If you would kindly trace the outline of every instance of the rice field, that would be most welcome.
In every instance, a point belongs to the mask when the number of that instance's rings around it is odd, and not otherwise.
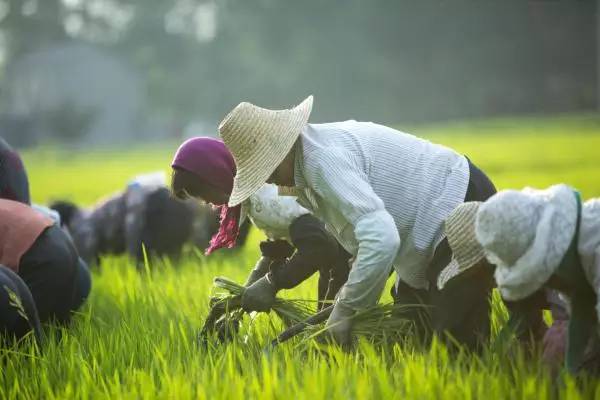
[[[239,335],[227,345],[198,346],[196,338],[207,312],[213,277],[221,275],[242,283],[258,256],[259,232],[253,231],[245,248],[229,254],[215,254],[206,259],[199,250],[189,249],[185,258],[175,266],[168,260],[160,260],[140,273],[125,257],[105,258],[101,270],[95,271],[91,298],[68,329],[49,328],[53,338],[41,355],[27,345],[1,350],[0,398],[63,399],[69,398],[194,399],[360,399],[370,398],[461,399],[500,398],[512,399],[579,398],[600,398],[600,384],[588,376],[575,379],[563,373],[553,376],[539,361],[539,353],[524,354],[511,343],[501,346],[493,345],[480,357],[468,354],[449,355],[443,346],[435,344],[429,349],[421,349],[410,340],[396,345],[374,346],[363,341],[350,355],[334,348],[324,348],[308,341],[293,340],[268,351],[267,345],[283,327],[278,318],[268,315],[246,316]],[[547,185],[561,181],[578,187],[586,198],[600,196],[600,115],[578,115],[557,117],[487,120],[400,128],[452,147],[465,154],[489,174],[500,188]],[[29,172],[33,199],[40,203],[63,196],[88,205],[100,197],[121,188],[133,174],[161,169],[167,171],[176,142],[133,149],[68,151],[54,148],[26,152],[23,157]],[[284,294],[287,298],[316,298],[316,279]],[[496,333],[506,315],[496,298],[494,305],[493,329]],[[383,301],[391,300],[386,291]]]

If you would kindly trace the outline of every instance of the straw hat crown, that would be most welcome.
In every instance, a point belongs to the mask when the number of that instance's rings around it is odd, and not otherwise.
[[[229,206],[235,206],[241,203],[261,188],[290,151],[308,121],[312,109],[313,97],[309,96],[300,104],[292,109],[280,110],[271,110],[259,107],[247,102],[240,103],[226,116],[219,126],[219,133],[235,159],[237,170],[232,191],[229,202]]]

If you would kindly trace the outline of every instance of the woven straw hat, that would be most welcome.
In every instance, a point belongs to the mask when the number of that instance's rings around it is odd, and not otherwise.
[[[308,121],[313,106],[313,96],[309,96],[300,104],[292,109],[282,110],[271,110],[262,108],[246,102],[241,103],[232,110],[224,119],[219,126],[219,134],[231,152],[236,162],[237,171],[234,181],[233,188],[229,201],[229,206],[236,206],[244,201],[262,187],[271,175],[288,154]]]
[[[445,223],[445,231],[448,242],[453,253],[453,259],[442,271],[438,278],[438,288],[442,289],[449,280],[475,265],[480,261],[485,258],[484,250],[478,241],[475,232],[475,224],[478,211],[481,203],[479,202],[468,202],[460,205],[450,214]]]

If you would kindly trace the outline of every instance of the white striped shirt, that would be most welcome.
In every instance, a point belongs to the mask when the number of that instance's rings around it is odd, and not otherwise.
[[[337,299],[355,310],[374,305],[380,297],[392,267],[397,271],[399,279],[416,288],[427,287],[425,271],[435,248],[443,236],[443,223],[452,210],[464,201],[469,179],[469,168],[466,158],[445,147],[387,127],[367,122],[346,121],[326,124],[308,124],[301,134],[296,150],[295,173],[295,192],[300,203],[325,223],[327,228],[355,259],[347,282]]]

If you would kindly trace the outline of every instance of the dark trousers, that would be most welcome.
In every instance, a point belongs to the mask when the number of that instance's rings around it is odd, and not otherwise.
[[[449,281],[441,291],[437,289],[437,275],[449,262],[451,258],[451,253],[448,243],[444,239],[437,248],[433,259],[428,270],[428,275],[436,279],[429,279],[429,289],[415,289],[400,280],[392,291],[395,302],[399,304],[418,305],[403,313],[403,317],[414,321],[417,337],[425,343],[429,342],[433,333],[437,334],[448,346],[456,342],[472,350],[477,350],[489,337],[490,331],[491,295],[494,287],[493,270],[487,267],[469,269],[459,277]]]
[[[432,333],[436,334],[448,344],[458,343],[470,349],[476,350],[489,336],[490,327],[491,297],[494,281],[492,268],[473,268],[460,276],[448,282],[442,291],[437,289],[437,277],[452,259],[452,252],[445,238],[436,248],[432,259],[427,269],[427,277],[429,284],[429,290],[415,289],[400,280],[392,291],[392,295],[396,303],[411,305],[423,305],[414,308],[406,313],[405,317],[415,321],[418,336],[423,339],[425,343],[429,342]],[[478,168],[469,161],[470,177],[465,202],[472,201],[484,201],[496,193],[496,189],[488,177]]]
[[[34,336],[39,343],[41,340],[41,334],[40,323],[36,307],[32,296],[29,289],[20,277],[11,270],[0,264],[0,334],[2,335],[0,343],[5,344],[9,344],[12,339],[20,339],[31,331],[34,331]]]
[[[19,275],[27,285],[32,295],[42,322],[53,321],[61,323],[66,323],[70,321],[72,311],[79,307],[87,296],[91,286],[91,279],[86,265],[80,259],[70,238],[57,226],[52,226],[43,232],[21,259],[19,267]]]

